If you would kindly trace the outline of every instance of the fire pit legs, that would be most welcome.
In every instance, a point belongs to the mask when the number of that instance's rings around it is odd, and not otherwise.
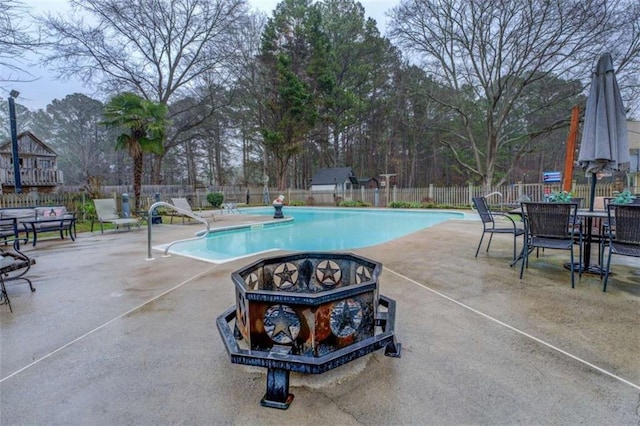
[[[390,317],[389,310],[391,308],[391,322],[393,322],[395,318],[395,303],[389,299],[382,296],[379,301],[380,305],[386,308],[388,312],[382,312],[378,313],[379,319],[378,317],[376,321],[376,325],[383,328],[383,329],[387,329],[387,323]],[[401,343],[397,342],[394,334],[391,334],[391,341],[385,346],[385,350],[384,352],[385,356],[397,358],[401,358]],[[393,331],[393,324],[389,324],[392,326],[390,327]]]
[[[287,409],[293,400],[294,395],[289,392],[289,381],[290,371],[278,368],[268,368],[267,375],[267,387],[266,392],[261,401],[261,405],[266,407],[282,409]],[[277,359],[282,358],[286,359],[291,353],[291,347],[280,345],[273,345],[268,357]]]
[[[267,372],[267,390],[261,401],[261,405],[266,407],[282,409],[287,409],[293,400],[295,396],[289,392],[289,378],[290,372],[287,370],[269,368]]]
[[[394,338],[394,341],[386,346],[384,354],[389,357],[400,358],[401,356],[401,345],[400,343],[396,343]]]

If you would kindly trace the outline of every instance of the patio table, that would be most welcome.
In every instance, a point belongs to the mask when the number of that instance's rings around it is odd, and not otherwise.
[[[593,265],[590,260],[591,254],[591,245],[593,241],[593,219],[607,219],[607,211],[598,209],[590,211],[589,209],[577,209],[577,215],[579,217],[585,219],[586,231],[587,231],[584,239],[583,237],[583,255],[579,265],[576,266],[582,271],[580,272],[600,275],[602,271],[601,265]],[[523,216],[522,207],[508,211],[509,214]],[[523,258],[522,252],[516,260],[511,263],[512,267]],[[565,264],[565,268],[570,269],[571,265],[569,263]]]
[[[593,265],[590,260],[591,254],[591,245],[593,241],[593,219],[606,219],[608,216],[606,210],[600,210],[578,209],[577,216],[585,219],[586,230],[586,234],[583,240],[583,257],[579,266],[582,273],[587,273],[600,275],[603,271],[601,265]],[[604,238],[604,236],[600,234],[599,238]],[[568,269],[570,266],[565,265]]]

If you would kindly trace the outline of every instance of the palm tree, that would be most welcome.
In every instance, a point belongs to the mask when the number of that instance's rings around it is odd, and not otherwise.
[[[118,136],[115,149],[126,149],[133,161],[133,182],[135,202],[135,210],[139,209],[143,166],[143,153],[150,153],[161,154],[163,150],[163,139],[168,122],[166,118],[167,110],[166,105],[146,100],[134,93],[123,93],[113,97],[106,105],[104,114],[105,120],[101,123],[106,126],[126,129],[126,131]]]

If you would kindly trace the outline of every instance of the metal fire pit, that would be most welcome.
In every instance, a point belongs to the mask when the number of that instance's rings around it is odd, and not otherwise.
[[[287,409],[294,397],[289,391],[289,375],[291,371],[308,374],[320,374],[384,347],[386,356],[400,357],[401,345],[396,343],[394,334],[395,304],[393,300],[378,294],[378,280],[382,270],[381,264],[353,254],[325,253],[298,253],[298,254],[262,259],[233,273],[232,278],[236,291],[236,304],[217,318],[217,325],[231,359],[232,363],[268,368],[266,393],[261,401],[262,406]]]

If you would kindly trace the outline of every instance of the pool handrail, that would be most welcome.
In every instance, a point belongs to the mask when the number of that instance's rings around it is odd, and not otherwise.
[[[164,251],[163,255],[166,256],[169,250],[174,244],[206,238],[210,230],[210,225],[208,221],[192,212],[182,209],[170,203],[160,201],[151,205],[147,213],[148,243],[148,255],[147,260],[154,260],[151,249],[152,233],[152,216],[155,209],[162,206],[172,209],[178,212],[204,224],[206,227],[206,232],[198,233],[198,236],[190,238],[174,241],[168,244]]]
[[[498,196],[500,201],[499,200],[500,211],[503,211],[503,195],[502,193],[498,191],[494,191],[484,196],[486,200],[487,198],[494,196]]]

